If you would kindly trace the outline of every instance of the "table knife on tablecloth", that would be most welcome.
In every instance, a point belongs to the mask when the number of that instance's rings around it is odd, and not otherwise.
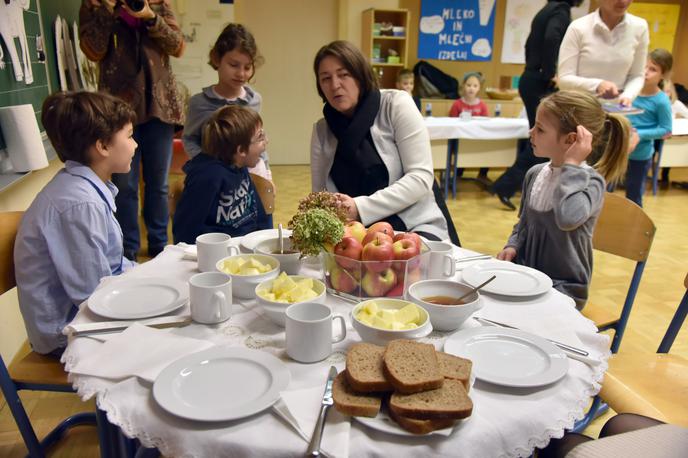
[[[308,448],[306,452],[306,456],[320,456],[320,446],[328,409],[333,405],[332,389],[334,380],[337,375],[337,369],[333,366],[331,366],[329,372],[324,392],[320,411]]]

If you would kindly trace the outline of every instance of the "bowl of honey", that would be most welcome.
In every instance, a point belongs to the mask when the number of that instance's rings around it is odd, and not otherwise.
[[[440,331],[452,331],[458,328],[483,305],[479,292],[474,292],[459,301],[459,298],[470,292],[473,288],[466,284],[452,280],[435,279],[418,281],[409,287],[406,293],[406,299],[422,307],[428,312],[433,329]]]

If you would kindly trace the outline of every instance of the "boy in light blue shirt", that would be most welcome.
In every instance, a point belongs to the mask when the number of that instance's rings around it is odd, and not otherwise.
[[[672,55],[666,50],[659,48],[649,53],[645,69],[645,83],[638,97],[634,99],[633,106],[644,111],[640,114],[628,116],[639,137],[639,142],[629,157],[626,179],[626,197],[642,207],[642,198],[645,188],[646,177],[652,162],[654,151],[654,141],[663,138],[672,133],[672,112],[670,99],[661,89],[662,81],[667,78],[671,70],[673,62]]]
[[[61,333],[64,326],[70,322],[78,310],[78,306],[91,295],[103,277],[122,273],[135,264],[123,257],[122,231],[115,217],[115,197],[117,189],[110,180],[112,173],[127,173],[137,145],[132,136],[135,113],[124,101],[104,93],[74,92],[60,92],[47,97],[42,108],[42,122],[48,136],[64,166],[36,197],[24,215],[17,234],[14,251],[15,274],[20,308],[32,349],[38,353],[60,355],[68,340]]]

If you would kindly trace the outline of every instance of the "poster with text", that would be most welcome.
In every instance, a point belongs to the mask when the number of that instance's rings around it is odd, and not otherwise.
[[[536,14],[544,7],[547,2],[546,0],[507,0],[501,58],[502,63],[525,64],[525,44],[530,31],[532,21]],[[571,14],[573,20],[588,14],[590,7],[590,0],[584,0],[580,6],[571,9]]]
[[[675,37],[679,18],[681,5],[677,4],[647,3],[634,3],[629,6],[628,12],[632,14],[643,18],[648,22],[650,43],[649,41],[649,49],[662,48],[673,51]]]
[[[496,0],[422,0],[419,30],[418,57],[422,59],[431,59],[457,61],[488,61],[492,59],[495,6]]]

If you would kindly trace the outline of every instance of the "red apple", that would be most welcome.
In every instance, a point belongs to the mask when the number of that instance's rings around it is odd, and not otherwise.
[[[368,271],[363,278],[361,285],[366,294],[372,297],[378,297],[383,296],[395,286],[396,282],[396,274],[390,267],[384,270],[379,272]]]
[[[330,280],[332,287],[336,290],[340,292],[347,293],[352,293],[358,287],[358,283],[350,273],[340,267],[334,266],[330,272]]]
[[[382,232],[368,232],[365,236],[362,242],[363,247],[364,247],[371,242],[377,238],[389,242],[391,245],[393,242],[393,240],[391,236],[386,234]]]
[[[361,244],[367,232],[365,226],[361,222],[357,221],[350,221],[345,224],[344,232],[345,230],[344,236],[346,237],[348,236],[353,237],[358,240]]]
[[[367,262],[365,263],[367,270],[375,272],[380,272],[390,267],[394,257],[393,244],[390,242],[391,238],[383,234],[379,234],[376,238],[364,246],[361,259],[364,261],[379,261],[377,262]]]
[[[420,250],[413,240],[409,239],[401,239],[393,243],[394,259],[402,262],[394,262],[394,268],[398,271],[405,270],[407,266],[407,263],[412,264],[410,267],[415,267],[420,263],[420,259],[411,260],[415,257],[420,254]]]
[[[362,245],[355,237],[345,236],[340,242],[336,244],[334,248],[335,260],[342,268],[355,268],[359,263],[363,249]]]
[[[414,241],[419,250],[419,252],[422,248],[422,242],[421,238],[418,234],[411,232],[401,232],[396,234],[393,239],[396,243],[398,240],[407,239]]]
[[[370,226],[367,230],[368,235],[370,233],[382,232],[392,237],[394,236],[394,232],[393,228],[389,222],[379,221]]]
[[[403,297],[404,291],[404,285],[403,281],[398,280],[396,285],[390,290],[386,293],[386,297]]]

